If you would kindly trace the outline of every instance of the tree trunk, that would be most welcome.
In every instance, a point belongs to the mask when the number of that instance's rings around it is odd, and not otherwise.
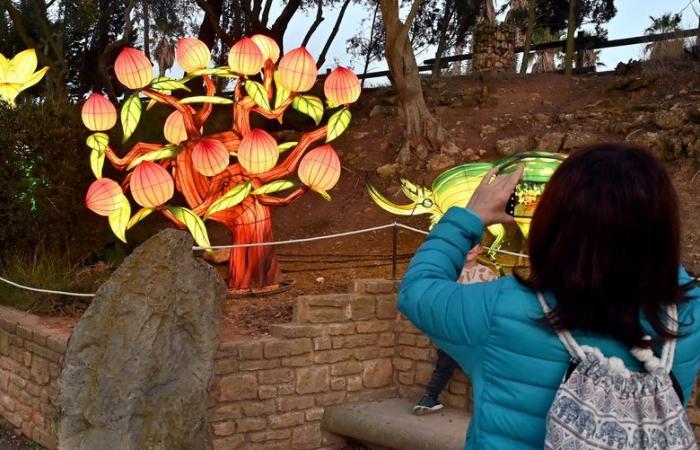
[[[244,291],[276,287],[281,281],[281,270],[275,254],[273,246],[258,246],[254,247],[232,248],[229,259],[229,271],[228,288],[233,291]],[[240,205],[231,210],[230,221],[224,222],[232,235],[234,245],[268,242],[273,240],[270,208],[259,204],[254,198],[249,197]]]
[[[148,0],[142,0],[143,17],[144,31],[144,37],[143,35],[144,43],[144,52],[147,58],[150,60],[150,20]]]
[[[379,4],[377,3],[374,11],[373,16],[370,35],[368,42],[367,51],[365,58],[365,62],[363,71],[363,75],[367,75],[369,66],[371,60],[372,50],[372,43],[374,39],[375,29],[376,20],[379,9]],[[361,86],[363,89],[366,79],[364,76],[361,81]]]
[[[351,0],[345,0],[341,8],[338,16],[334,26],[326,42],[318,59],[317,63],[317,67],[321,68],[325,61],[326,57],[329,49],[339,30],[340,25],[344,17],[347,8]]]
[[[445,2],[445,9],[441,24],[439,38],[435,58],[432,69],[432,78],[435,80],[440,77],[442,61],[442,57],[444,53],[446,45],[446,40],[447,32],[453,11],[450,7],[450,2]]]
[[[306,47],[310,39],[318,27],[324,19],[323,14],[323,0],[318,0],[317,14],[315,19],[304,38],[301,44],[302,47]]]
[[[198,39],[205,43],[211,50],[214,46],[217,36],[221,38],[225,42],[230,45],[218,31],[218,26],[223,9],[223,0],[197,0],[197,4],[202,8],[205,13],[199,28]]]
[[[524,46],[523,57],[520,72],[521,75],[526,75],[529,63],[530,51],[535,25],[536,19],[535,12],[536,0],[528,0],[528,12],[527,27]]]
[[[386,56],[393,83],[397,90],[400,106],[400,110],[405,127],[404,143],[397,159],[401,163],[408,163],[412,158],[412,152],[421,159],[425,159],[430,151],[442,151],[449,154],[457,154],[460,150],[451,141],[447,133],[431,114],[424,100],[420,76],[415,56],[408,37],[408,31],[422,0],[414,0],[411,10],[404,24],[399,19],[399,0],[379,0],[386,33]]]
[[[576,0],[569,0],[569,11],[568,22],[567,37],[565,61],[565,76],[572,76],[575,32],[576,28]]]

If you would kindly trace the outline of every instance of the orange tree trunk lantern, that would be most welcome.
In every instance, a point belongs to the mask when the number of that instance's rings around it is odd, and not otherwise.
[[[340,159],[329,143],[346,131],[351,119],[349,104],[357,99],[360,81],[345,69],[335,72],[325,91],[331,94],[326,106],[319,97],[302,94],[314,85],[317,73],[313,57],[304,49],[293,50],[281,58],[278,67],[279,49],[274,41],[261,35],[244,38],[233,45],[229,54],[229,66],[210,68],[210,53],[204,44],[194,38],[182,39],[176,47],[178,61],[188,73],[182,80],[165,77],[152,78],[152,65],[139,50],[126,48],[119,56],[114,68],[121,83],[135,91],[124,100],[119,116],[125,142],[139,125],[143,108],[142,96],[151,103],[161,103],[173,109],[162,130],[167,143],[138,142],[124,155],[116,151],[105,132],[114,125],[102,116],[85,118],[85,124],[95,132],[87,138],[92,170],[97,179],[87,192],[86,203],[91,210],[107,217],[114,234],[125,241],[127,230],[154,212],[159,212],[180,227],[188,229],[199,247],[210,248],[205,221],[214,221],[224,224],[231,232],[233,244],[254,244],[230,249],[228,287],[233,291],[247,291],[277,287],[281,280],[281,272],[272,246],[258,244],[273,241],[270,207],[288,205],[311,189],[329,200],[328,192],[340,177]],[[250,114],[281,122],[291,107],[316,122],[317,128],[301,135],[297,141],[279,143],[262,128],[251,129]],[[232,106],[232,127],[205,135],[203,130],[215,104]],[[200,79],[205,89],[205,95],[177,98],[172,91],[189,91],[184,82]],[[101,176],[105,158],[117,169],[128,173],[121,185]],[[230,97],[217,95],[215,77],[234,79],[235,87]],[[83,110],[112,111],[105,103],[110,101],[101,96]],[[184,198],[186,205],[169,204],[173,198]],[[140,208],[133,213],[127,193]],[[175,189],[182,195],[174,197]],[[321,125],[325,115],[328,121]]]

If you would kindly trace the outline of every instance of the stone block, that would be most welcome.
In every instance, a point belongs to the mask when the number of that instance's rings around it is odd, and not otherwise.
[[[251,360],[241,361],[237,364],[240,371],[257,371],[265,369],[272,369],[277,368],[281,366],[281,359],[266,359],[264,360]]]
[[[314,406],[314,400],[313,396],[287,396],[283,397],[279,397],[276,399],[278,411],[283,412],[302,410],[310,408]]]
[[[282,384],[278,386],[277,385],[278,395],[281,395],[280,396],[293,394],[295,391],[294,384],[292,383],[288,383],[286,384]]]
[[[346,388],[346,382],[345,378],[341,377],[335,377],[337,378],[332,378],[330,383],[331,389],[332,391],[345,390]]]
[[[390,359],[376,359],[374,360],[369,360],[362,362],[363,366],[362,377],[364,386],[371,388],[376,388],[388,386],[392,383],[393,375],[393,368]]]
[[[396,397],[397,393],[397,389],[393,387],[386,387],[388,388],[370,389],[365,389],[360,391],[354,392],[349,392],[346,401],[348,402],[371,401],[376,401]]]
[[[375,307],[376,301],[374,296],[368,295],[355,295],[350,302],[350,320],[367,320],[375,318]]]
[[[398,338],[397,340],[399,344],[411,346],[416,344],[416,339],[418,336],[414,334],[410,333],[404,333],[406,332],[402,333],[398,333]]]
[[[264,400],[274,398],[277,396],[277,387],[273,385],[263,385],[258,388],[258,397],[262,400]]]
[[[260,443],[250,443],[246,445],[245,450],[290,450],[290,445],[288,440],[275,440],[273,441],[268,441]]]
[[[399,372],[397,378],[399,383],[407,385],[411,385],[414,384],[415,380],[415,374],[412,370],[411,372]]]
[[[350,335],[354,334],[356,331],[356,325],[353,323],[341,323],[339,324],[329,324],[325,326],[325,330],[327,335],[331,336]]]
[[[345,361],[347,362],[342,362],[331,365],[331,375],[336,376],[342,376],[347,375],[358,374],[363,371],[363,366],[361,362],[355,361]]]
[[[317,395],[315,400],[316,406],[329,406],[337,404],[342,403],[346,400],[346,391],[336,391]]]
[[[15,400],[11,397],[5,394],[0,394],[0,408],[1,408],[6,412],[14,412],[16,409],[16,404]]]
[[[211,424],[212,432],[214,436],[229,436],[235,433],[236,426],[236,422],[230,421],[226,421],[222,422],[216,422]]]
[[[266,418],[251,417],[249,418],[241,418],[236,421],[236,428],[238,433],[244,433],[252,431],[259,431],[265,429],[267,422]]]
[[[340,349],[338,350],[332,350],[316,352],[313,357],[313,361],[318,364],[334,363],[347,360],[353,355],[353,351],[349,349]]]
[[[306,296],[298,297],[294,310],[294,321],[298,323],[326,323],[343,321],[349,319],[349,313],[348,304],[351,298],[349,294],[341,295],[328,295]]]
[[[257,389],[258,389],[256,377],[254,374],[234,374],[223,376],[220,381],[219,392],[219,400],[224,401],[236,401],[257,398]]]
[[[368,346],[377,344],[379,338],[379,334],[355,334],[357,335],[341,336],[333,337],[332,341],[334,349],[343,348],[352,348]]]
[[[326,350],[331,349],[332,347],[332,342],[331,337],[327,336],[321,336],[313,339],[313,347],[315,351]]]
[[[415,378],[417,384],[426,385],[429,381],[432,375],[434,368],[434,364],[422,362],[416,363]]]
[[[362,389],[363,389],[362,383],[362,379],[361,375],[352,375],[347,377],[346,376],[347,387],[347,391],[350,392],[358,391]]]
[[[431,343],[428,337],[421,335],[420,335],[416,337],[416,346],[417,346],[421,348],[425,348],[429,347]]]
[[[33,380],[40,385],[44,385],[49,383],[50,379],[49,368],[49,363],[46,359],[36,356],[33,359],[30,370]]]
[[[291,323],[287,324],[271,324],[269,328],[272,336],[279,337],[290,338],[311,337],[315,337],[323,335],[325,329],[320,325],[307,325]]]
[[[282,358],[282,366],[287,367],[304,367],[312,365],[313,361],[311,353],[299,356]]]
[[[391,332],[384,332],[379,335],[378,345],[382,347],[394,347],[396,341],[396,337],[395,333]]]
[[[362,321],[357,323],[356,327],[357,333],[378,333],[383,332],[390,331],[393,325],[392,322],[388,321],[368,320],[370,321]]]
[[[239,371],[238,361],[229,357],[230,358],[216,360],[214,367],[215,374],[219,375],[223,375],[233,373]]]
[[[287,440],[291,435],[291,430],[287,429],[282,429],[276,430],[265,431],[247,434],[250,442],[254,443],[267,442],[277,440]]]
[[[264,354],[265,358],[274,358],[298,355],[312,351],[312,343],[310,338],[298,338],[296,339],[280,340],[274,339],[276,340],[269,341],[264,344]]]
[[[420,348],[405,346],[399,346],[399,355],[402,357],[418,361],[430,361],[430,349],[426,348]]]
[[[392,360],[395,369],[401,371],[405,371],[413,369],[414,363],[414,361],[408,359],[400,358],[397,357]]]
[[[315,407],[313,408],[308,409],[310,410],[305,411],[305,419],[307,422],[318,421],[322,419],[324,411],[324,408],[320,407]]]
[[[330,371],[328,366],[322,366],[320,367],[311,367],[298,369],[296,375],[296,392],[300,394],[305,394],[323,392],[329,391]]]
[[[246,401],[240,402],[243,414],[247,417],[269,416],[269,415],[274,413],[276,409],[276,405],[275,400],[269,399],[261,401],[256,400]]]
[[[263,358],[263,342],[246,342],[238,344],[238,356],[240,360],[257,360]]]
[[[289,428],[295,426],[303,424],[305,419],[305,412],[292,412],[281,414],[273,415],[269,417],[270,428],[275,429]]]
[[[394,319],[398,316],[398,311],[396,305],[396,295],[383,295],[377,297],[376,302],[376,317],[379,319]]]
[[[242,449],[245,444],[245,437],[242,435],[235,435],[221,439],[213,439],[213,446],[214,450],[229,450]]]
[[[278,369],[263,370],[258,372],[258,382],[261,384],[276,384],[290,382],[293,380],[293,371],[288,368],[282,368]]]
[[[467,387],[466,383],[462,383],[454,381],[449,382],[449,392],[453,394],[460,395],[466,395],[467,393]]]
[[[242,417],[242,409],[239,403],[230,403],[228,404],[217,404],[212,408],[209,409],[208,416],[210,421],[224,420],[228,420],[235,419]]]

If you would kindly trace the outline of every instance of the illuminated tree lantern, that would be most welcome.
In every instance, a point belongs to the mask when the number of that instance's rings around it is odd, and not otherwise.
[[[341,169],[339,157],[331,145],[327,144],[312,150],[304,156],[299,166],[298,173],[299,179],[307,186],[313,190],[318,191],[327,191],[333,188],[339,180]]]
[[[177,145],[188,139],[188,136],[182,115],[178,110],[174,110],[166,119],[163,130],[165,138],[169,143]],[[194,112],[194,108],[187,106],[193,114]]]
[[[117,112],[115,106],[105,97],[98,93],[92,93],[82,107],[81,114],[82,121],[87,128],[93,131],[105,131],[111,129],[116,124],[117,118]]]
[[[343,67],[338,67],[326,77],[324,84],[324,92],[328,100],[333,104],[337,106],[351,104],[358,100],[361,90],[360,82],[357,76],[351,71]]]
[[[108,178],[100,178],[92,183],[89,188],[86,195],[85,202],[87,208],[99,215],[104,216],[108,216],[118,210],[121,204],[125,199],[121,188],[117,182]]]
[[[265,131],[261,129],[254,129],[244,137],[240,143],[237,155],[240,165],[251,174],[262,173],[273,168],[277,163],[279,156],[279,149],[277,143],[273,137]]]
[[[174,184],[171,176],[166,169],[156,163],[149,161],[142,161],[133,171],[130,182],[130,189],[135,202],[144,207],[154,208],[159,206],[171,199],[174,193]]]
[[[279,59],[280,53],[280,49],[275,40],[267,36],[260,34],[256,34],[251,37],[251,40],[258,46],[262,53],[265,61],[270,60],[274,63]]]
[[[126,47],[121,52],[117,58],[114,65],[114,70],[118,80],[125,86],[131,89],[141,89],[149,84],[153,76],[153,66],[144,53],[134,48]]]
[[[229,153],[224,144],[214,139],[205,139],[200,140],[195,146],[192,152],[192,161],[195,169],[204,176],[213,176],[222,172],[229,165]]]
[[[318,71],[316,64],[311,54],[305,48],[301,47],[289,52],[281,58],[278,68],[279,83],[286,89],[293,92],[305,92],[311,89],[315,83]]]
[[[253,42],[251,38],[245,37],[234,44],[230,50],[228,56],[228,63],[232,71],[244,75],[253,75],[258,73],[261,69],[265,61],[261,48]]]
[[[207,67],[211,58],[211,52],[205,43],[195,38],[180,38],[176,45],[176,59],[179,65],[187,72],[193,72]]]

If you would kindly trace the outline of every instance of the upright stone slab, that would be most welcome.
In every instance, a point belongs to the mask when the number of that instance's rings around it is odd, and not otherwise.
[[[93,302],[77,325],[69,341],[61,376],[59,450],[181,450],[211,449],[211,440],[207,418],[207,390],[213,371],[213,361],[217,346],[222,303],[226,292],[225,284],[213,267],[193,257],[191,238],[186,232],[165,229],[137,248],[98,291]]]

